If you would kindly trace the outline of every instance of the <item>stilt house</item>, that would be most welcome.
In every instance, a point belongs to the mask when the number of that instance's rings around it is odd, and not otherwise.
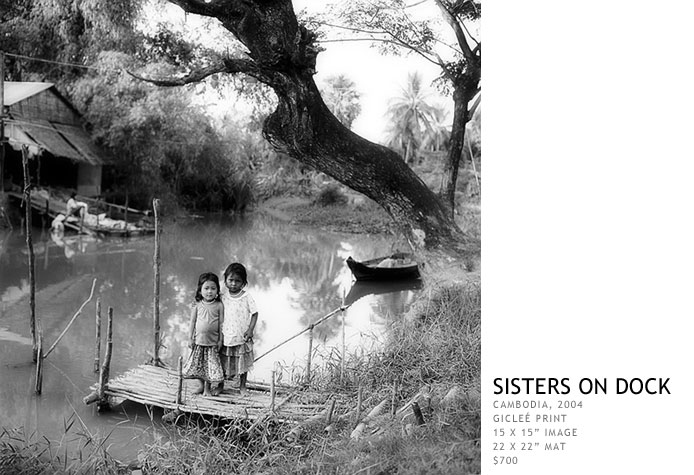
[[[75,189],[79,194],[87,196],[101,195],[102,168],[105,154],[96,146],[84,127],[84,122],[80,114],[65,97],[61,95],[52,83],[36,82],[18,82],[4,81],[5,125],[4,129],[5,143],[4,164],[0,167],[1,177],[6,190],[21,184],[23,180],[22,157],[21,152],[23,144],[27,146],[31,157],[30,164],[30,174],[33,182],[43,187],[57,187]]]

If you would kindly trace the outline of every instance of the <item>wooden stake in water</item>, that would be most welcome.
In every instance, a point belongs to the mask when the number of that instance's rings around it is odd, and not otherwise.
[[[99,297],[96,302],[95,329],[95,353],[94,368],[94,372],[99,372],[100,357],[101,345],[101,301]]]
[[[78,317],[80,316],[83,309],[86,305],[92,299],[94,292],[96,281],[96,277],[92,283],[90,294],[88,298],[80,307],[70,320],[68,324],[58,337],[55,342],[51,346],[44,356],[44,358],[48,356],[54,349]]]
[[[41,329],[39,323],[38,334],[38,344],[37,348],[36,369],[35,394],[40,395],[42,391],[43,365],[44,358],[42,353],[43,343],[43,337]]]
[[[28,159],[29,151],[28,146],[22,144],[22,159],[24,179],[24,187],[25,221],[26,242],[28,253],[29,276],[30,286],[30,328],[32,340],[33,361],[37,362],[37,353],[38,349],[37,345],[36,326],[35,301],[35,283],[34,252],[32,238],[32,223],[31,219],[32,215],[31,204],[31,186],[28,168]]]
[[[128,227],[128,216],[129,200],[129,196],[128,191],[126,188],[125,201],[125,205],[124,203],[125,208],[124,212],[125,232],[126,236],[130,235],[129,234]],[[157,201],[158,204],[158,200],[154,200]],[[155,212],[156,213],[156,209]]]
[[[99,378],[98,394],[99,398],[97,403],[97,407],[99,411],[109,408],[105,392],[107,388],[107,384],[109,379],[110,365],[112,354],[113,338],[112,340],[113,328],[113,308],[109,306],[108,310],[107,331],[106,349],[103,363],[101,367]]]
[[[152,364],[156,366],[162,366],[161,362],[159,358],[160,338],[159,308],[160,296],[160,269],[161,265],[160,250],[160,233],[159,210],[159,199],[154,198],[153,201],[153,208],[155,224],[154,272],[154,291],[153,314],[154,351],[153,352]]]

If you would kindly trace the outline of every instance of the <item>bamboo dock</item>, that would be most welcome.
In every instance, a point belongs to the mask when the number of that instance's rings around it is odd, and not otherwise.
[[[180,403],[177,403],[180,379],[177,371],[148,364],[142,364],[109,381],[104,394],[113,401],[129,400],[137,403],[185,413],[204,415],[230,419],[244,419],[255,420],[271,414],[277,419],[290,422],[299,422],[320,413],[325,410],[325,401],[318,403],[316,396],[297,391],[293,391],[288,387],[280,387],[274,388],[270,385],[248,382],[245,394],[241,394],[237,388],[232,388],[228,381],[224,390],[218,396],[204,396],[192,393],[200,384],[193,380],[182,380]]]

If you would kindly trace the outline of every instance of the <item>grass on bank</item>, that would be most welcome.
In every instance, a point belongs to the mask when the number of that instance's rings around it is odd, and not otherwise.
[[[338,400],[330,427],[324,419],[305,425],[299,437],[289,437],[294,426],[280,423],[272,418],[256,423],[245,421],[208,423],[195,418],[169,428],[169,434],[142,448],[137,459],[144,474],[254,473],[343,474],[460,474],[480,472],[480,416],[481,292],[478,284],[446,284],[433,289],[426,289],[404,319],[393,324],[382,350],[371,354],[350,354],[342,363],[339,352],[333,351],[320,367],[315,368],[311,386]],[[0,440],[0,471],[11,473],[129,473],[128,469],[115,461],[94,441],[85,443],[78,455],[61,454],[46,440],[25,440],[3,436]],[[385,409],[365,427],[358,440],[350,437],[359,420],[355,411],[360,387],[363,404],[362,417],[383,400]],[[394,409],[402,408],[416,394],[425,422],[419,426],[410,407],[393,417]]]

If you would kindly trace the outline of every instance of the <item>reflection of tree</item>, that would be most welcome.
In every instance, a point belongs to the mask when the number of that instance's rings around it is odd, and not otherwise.
[[[307,326],[341,305],[342,290],[352,277],[344,263],[344,256],[355,251],[363,258],[383,253],[387,245],[384,240],[372,237],[350,237],[347,241],[343,236],[293,226],[271,218],[234,216],[230,217],[215,217],[176,223],[164,222],[162,227],[160,309],[165,358],[175,357],[186,347],[190,308],[198,275],[206,270],[221,273],[230,262],[240,261],[248,268],[250,288],[270,295],[281,285],[290,287],[287,305],[298,310],[301,326]],[[151,236],[132,238],[104,238],[90,244],[87,253],[79,253],[68,261],[47,235],[44,242],[47,252],[46,265],[41,265],[37,273],[38,291],[55,282],[60,282],[80,276],[87,276],[87,287],[93,277],[97,277],[97,297],[102,300],[103,316],[109,306],[114,307],[116,341],[120,342],[117,350],[144,362],[152,348],[153,241]],[[26,258],[19,252],[5,252],[2,257],[3,269],[0,281],[0,296],[8,287],[20,285],[26,280]],[[338,319],[331,319],[316,327],[314,336],[318,342],[339,336],[340,324]],[[22,250],[23,238],[18,235],[10,237],[7,247]],[[84,336],[90,344],[93,340],[93,317]],[[74,312],[84,298],[80,293],[66,313]],[[262,341],[263,315],[257,333],[258,342]],[[401,307],[404,303],[393,301],[384,305]],[[74,344],[84,344],[83,340],[75,339]],[[373,312],[384,312],[380,307]],[[354,250],[348,242],[354,243]]]

